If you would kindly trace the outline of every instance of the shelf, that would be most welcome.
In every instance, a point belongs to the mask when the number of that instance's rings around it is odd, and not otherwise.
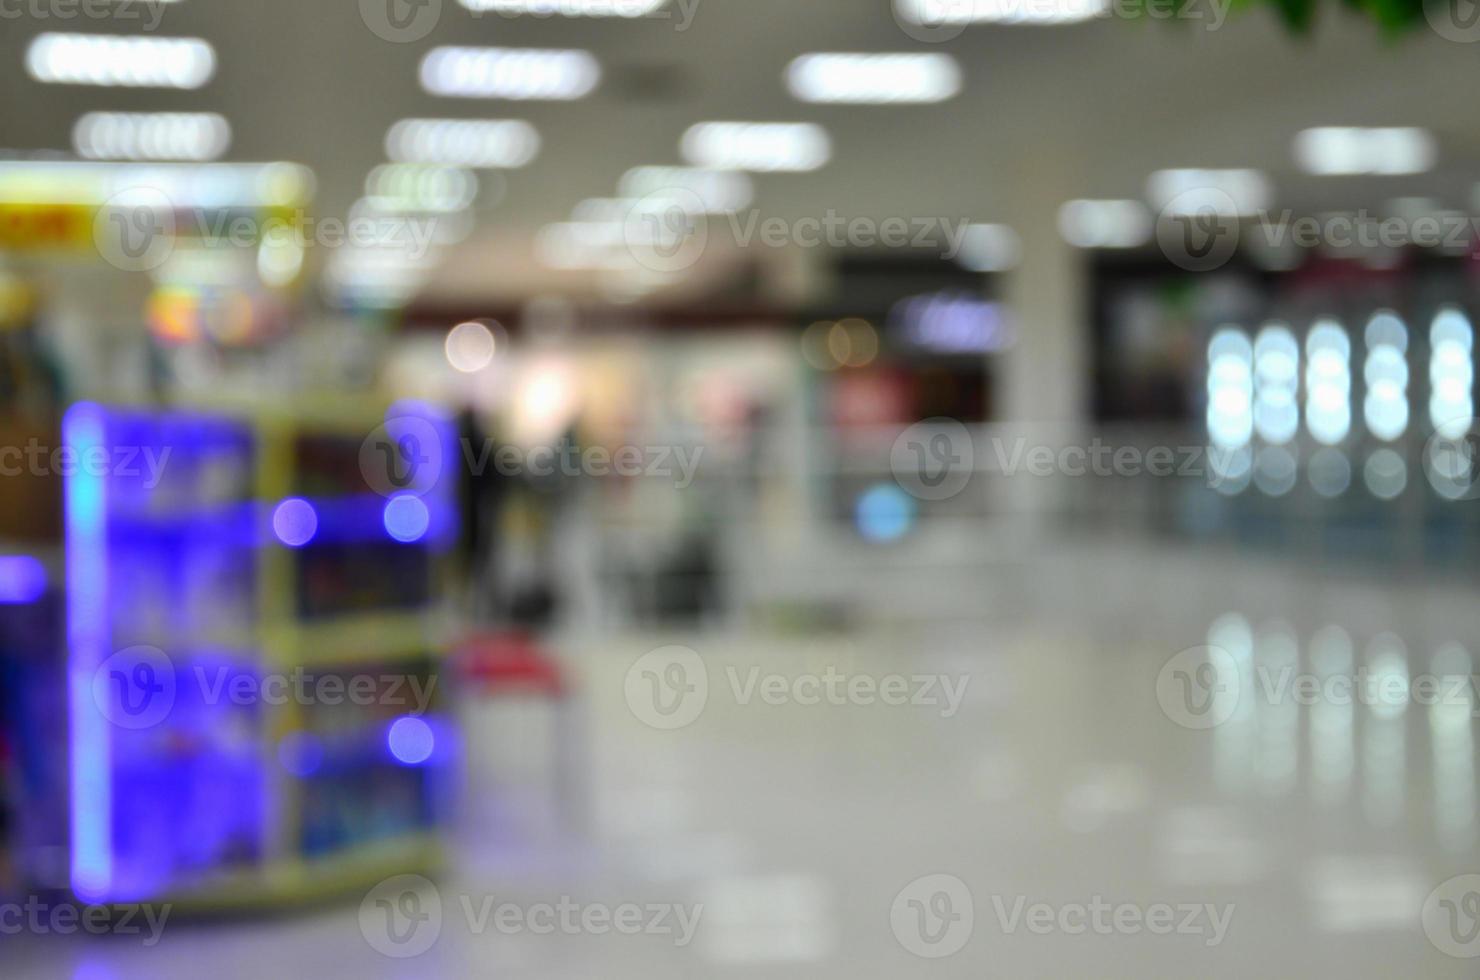
[[[269,909],[284,903],[308,903],[330,899],[352,892],[366,890],[385,878],[400,874],[436,872],[442,862],[442,848],[434,834],[415,833],[392,839],[359,845],[345,853],[311,860],[286,860],[214,876],[201,887],[142,901],[152,904],[170,904],[176,914],[205,915],[258,908]],[[115,903],[120,907],[137,903]]]

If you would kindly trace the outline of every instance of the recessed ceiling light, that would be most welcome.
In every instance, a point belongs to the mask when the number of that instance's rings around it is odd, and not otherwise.
[[[73,145],[80,157],[92,159],[157,160],[184,160],[205,161],[220,158],[230,143],[230,128],[226,119],[218,113],[157,113],[89,112],[80,117],[73,128]]]
[[[939,25],[985,23],[1026,24],[1059,24],[1080,22],[1104,15],[1110,8],[1110,0],[895,0],[897,13],[916,24]]]
[[[541,17],[554,15],[568,17],[609,17],[632,18],[645,16],[655,12],[664,6],[668,0],[458,0],[462,6],[475,12],[492,12],[503,15],[530,15]]]
[[[1126,248],[1140,245],[1149,240],[1152,227],[1151,217],[1145,205],[1135,200],[1101,200],[1080,199],[1067,202],[1060,209],[1058,223],[1061,234],[1068,243],[1083,248]]]
[[[940,102],[960,92],[962,72],[954,58],[942,53],[872,54],[814,53],[800,56],[792,61],[787,71],[788,88],[795,97],[805,102],[875,104]]]
[[[589,94],[599,82],[600,69],[596,60],[588,51],[569,49],[529,49],[445,46],[432,49],[422,60],[420,74],[422,85],[429,93],[442,96],[520,100],[574,100]]]
[[[1253,215],[1268,208],[1271,194],[1268,178],[1258,170],[1241,169],[1175,168],[1154,172],[1148,182],[1148,196],[1153,206],[1165,214],[1191,214],[1206,210],[1231,217]]]
[[[747,174],[737,171],[674,166],[640,166],[627,171],[619,181],[619,193],[624,197],[635,199],[651,196],[676,195],[692,195],[702,203],[704,210],[710,213],[723,213],[736,211],[749,205],[753,198],[753,183]]]
[[[198,88],[209,80],[215,69],[216,59],[213,47],[203,39],[74,34],[48,32],[37,36],[26,51],[26,67],[31,77],[41,82],[131,87]]]
[[[456,212],[470,207],[478,193],[477,177],[466,170],[450,167],[396,163],[377,166],[368,175],[365,186],[366,197],[373,206],[384,212]]]
[[[980,272],[1003,272],[1015,267],[1020,257],[1021,241],[1016,232],[1008,225],[980,223],[968,225],[965,231],[957,261],[965,269]]]
[[[246,164],[210,163],[131,163],[87,161],[0,161],[0,203],[101,204],[118,194],[148,188],[163,195],[178,208],[200,208],[301,206],[313,196],[315,180],[313,172],[302,165],[285,162]]]
[[[1306,172],[1318,175],[1395,175],[1419,173],[1429,170],[1434,164],[1437,154],[1434,138],[1427,130],[1415,127],[1332,127],[1307,128],[1296,135],[1294,151],[1297,162]]]
[[[386,136],[386,153],[396,162],[434,164],[459,167],[488,168],[518,168],[534,159],[540,147],[540,136],[531,124],[523,120],[466,120],[421,118],[401,120],[392,126]]]
[[[831,141],[825,130],[816,124],[801,123],[703,122],[690,127],[682,138],[681,149],[685,158],[695,165],[708,168],[759,171],[810,171],[822,167],[831,156]]]

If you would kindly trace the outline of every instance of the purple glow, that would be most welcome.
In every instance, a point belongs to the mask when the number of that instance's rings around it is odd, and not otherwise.
[[[405,765],[412,766],[419,765],[430,758],[435,748],[435,735],[426,721],[416,716],[403,716],[395,721],[390,727],[387,737],[388,748],[397,761]]]
[[[944,353],[983,353],[1005,349],[1012,344],[1012,332],[999,304],[978,297],[970,293],[946,291],[907,298],[895,305],[890,315],[891,328],[903,334],[908,343],[919,348]]]
[[[0,604],[25,604],[35,602],[45,593],[47,586],[47,571],[38,559],[24,555],[0,556]]]
[[[300,547],[312,540],[318,528],[318,516],[312,505],[307,501],[300,498],[288,498],[279,503],[274,511],[272,521],[274,533],[281,542],[291,547]]]
[[[388,534],[397,541],[409,543],[421,539],[427,532],[430,522],[430,514],[426,505],[419,496],[409,494],[394,496],[386,502],[383,512],[383,524]]]

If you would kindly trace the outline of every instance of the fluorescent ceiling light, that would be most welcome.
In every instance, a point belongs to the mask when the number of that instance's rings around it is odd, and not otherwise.
[[[0,203],[102,204],[117,194],[147,188],[163,193],[176,207],[222,208],[229,207],[297,206],[307,202],[315,190],[312,170],[297,164],[282,162],[249,164],[119,163],[65,161],[0,161]]]
[[[395,163],[376,166],[366,178],[365,195],[371,205],[383,212],[454,212],[464,210],[471,206],[478,193],[478,179],[467,170],[450,167]]]
[[[47,32],[37,36],[26,51],[26,69],[39,82],[132,87],[197,88],[206,83],[214,73],[216,61],[214,48],[204,39],[75,34]]]
[[[699,201],[706,213],[724,213],[736,211],[749,205],[753,198],[753,184],[749,176],[743,172],[678,166],[640,166],[627,171],[619,181],[619,193],[624,197],[635,199],[647,197],[668,195],[683,197],[691,195]]]
[[[794,58],[787,70],[787,84],[793,96],[805,102],[875,104],[940,102],[957,94],[961,87],[962,72],[954,58],[942,53],[877,54],[813,53]]]
[[[428,93],[442,96],[523,100],[574,100],[589,94],[599,82],[600,69],[596,60],[588,51],[569,49],[529,49],[445,46],[432,49],[422,60],[420,70],[421,83]]]
[[[531,124],[522,120],[464,120],[423,118],[401,120],[392,126],[386,136],[386,150],[390,158],[397,162],[480,168],[518,168],[534,159],[540,147],[540,135]]]
[[[1262,172],[1250,169],[1216,169],[1180,168],[1154,172],[1148,182],[1148,195],[1153,207],[1168,215],[1193,214],[1209,210],[1227,217],[1254,215],[1268,208],[1271,196],[1269,182]]]
[[[1021,244],[1018,234],[1006,224],[969,224],[965,231],[957,261],[965,269],[980,272],[1004,272],[1016,266],[1020,256]]]
[[[475,12],[492,12],[503,15],[517,15],[579,17],[610,17],[633,18],[649,15],[662,8],[668,0],[458,0],[462,6]]]
[[[1080,22],[1104,15],[1110,8],[1110,0],[895,0],[896,12],[913,23],[932,26],[979,23],[1031,24],[1060,24]]]
[[[706,168],[758,171],[810,171],[820,168],[831,156],[831,141],[825,130],[813,123],[704,122],[690,127],[681,140],[681,152],[690,163]]]
[[[89,112],[80,117],[73,128],[73,145],[78,155],[90,159],[158,160],[183,160],[206,161],[218,158],[226,151],[230,141],[230,128],[226,119],[218,113],[157,113]]]
[[[1297,162],[1306,172],[1318,175],[1396,175],[1420,173],[1431,169],[1437,156],[1435,140],[1427,130],[1414,127],[1317,127],[1301,131],[1295,138],[1294,151]]]
[[[1059,230],[1066,241],[1080,248],[1124,248],[1138,246],[1149,240],[1152,227],[1151,215],[1141,202],[1134,200],[1101,200],[1080,199],[1067,202],[1060,209],[1058,220]]]

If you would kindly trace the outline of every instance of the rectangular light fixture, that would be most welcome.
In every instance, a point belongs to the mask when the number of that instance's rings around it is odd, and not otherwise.
[[[533,160],[540,148],[540,137],[535,127],[526,121],[517,119],[473,120],[414,118],[399,121],[390,128],[385,139],[387,153],[391,160],[401,163],[414,163],[473,168],[519,168]]]
[[[637,199],[653,196],[668,196],[697,199],[705,213],[721,214],[736,211],[749,205],[753,198],[753,184],[749,176],[743,172],[678,166],[640,166],[628,170],[620,179],[619,192],[624,198]]]
[[[1057,24],[1076,23],[1102,16],[1110,10],[1110,0],[895,0],[897,15],[915,24],[934,26],[979,23],[1028,24]]]
[[[1208,210],[1227,217],[1256,215],[1268,208],[1271,196],[1269,181],[1261,171],[1251,169],[1175,168],[1157,171],[1149,178],[1147,192],[1152,206],[1162,213],[1173,215],[1192,214]]]
[[[1079,199],[1067,202],[1059,209],[1058,224],[1060,233],[1069,244],[1082,248],[1130,248],[1146,243],[1150,237],[1153,225],[1150,214],[1144,204],[1137,200],[1125,199],[1104,200]]]
[[[26,52],[26,68],[31,77],[40,82],[105,86],[192,89],[201,87],[212,77],[216,64],[215,51],[208,41],[198,38],[177,38],[79,34],[46,32],[33,39]]]
[[[571,49],[518,49],[514,48],[441,46],[429,51],[420,64],[420,78],[424,89],[431,94],[454,97],[523,100],[575,100],[588,95],[597,85],[601,72],[596,59],[587,51]]]
[[[89,112],[80,117],[73,127],[73,145],[79,156],[89,159],[110,160],[160,160],[207,161],[219,158],[228,148],[231,133],[227,120],[218,113],[161,113]]]
[[[458,0],[462,6],[476,13],[491,12],[508,16],[529,15],[539,17],[551,16],[604,18],[608,17],[635,18],[649,15],[662,8],[668,0]]]
[[[1308,173],[1325,176],[1348,175],[1399,175],[1421,173],[1432,168],[1437,155],[1434,138],[1428,130],[1415,127],[1347,127],[1329,126],[1306,129],[1297,134],[1294,143],[1296,162]]]
[[[816,170],[827,162],[831,154],[831,140],[822,127],[812,123],[762,123],[718,121],[695,124],[687,130],[680,143],[684,158],[696,166],[725,170],[742,170],[762,172]]]
[[[787,84],[792,95],[805,102],[871,104],[912,103],[930,103],[943,101],[957,94],[961,87],[962,73],[955,59],[945,53],[892,53],[888,54],[812,53],[796,57],[787,68]]]
[[[249,164],[219,163],[134,163],[83,161],[0,161],[0,204],[101,205],[117,194],[146,187],[165,195],[177,208],[290,207],[305,204],[313,196],[315,180],[312,170],[301,165],[285,162]]]

